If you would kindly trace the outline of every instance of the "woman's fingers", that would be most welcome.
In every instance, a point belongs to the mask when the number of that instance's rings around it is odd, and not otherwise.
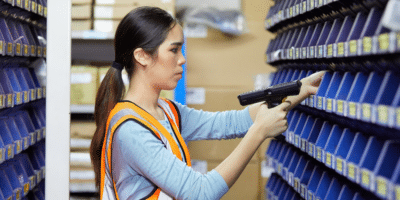
[[[286,101],[277,106],[278,108],[277,109],[284,111],[288,111],[290,107],[291,103],[290,101]]]

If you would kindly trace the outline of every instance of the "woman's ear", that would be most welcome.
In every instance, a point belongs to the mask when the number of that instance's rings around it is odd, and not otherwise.
[[[142,48],[139,48],[135,49],[133,53],[134,59],[137,62],[143,66],[145,66],[149,65],[151,61],[151,57],[149,56],[147,52],[145,52]]]

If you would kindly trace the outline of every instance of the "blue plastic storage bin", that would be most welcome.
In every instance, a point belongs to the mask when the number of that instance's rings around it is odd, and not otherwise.
[[[317,140],[315,144],[314,151],[313,156],[314,154],[314,158],[320,162],[323,162],[324,150],[324,148],[326,144],[332,130],[332,126],[329,121],[325,121],[322,127]]]
[[[309,44],[315,29],[315,26],[313,25],[309,25],[311,26],[308,26],[306,33],[302,42],[299,48],[300,48],[300,59],[307,59],[307,48]]]
[[[293,174],[293,186],[294,190],[298,193],[300,193],[300,187],[301,185],[300,180],[302,173],[303,173],[307,163],[307,159],[306,157],[301,155],[296,167],[296,168]]]
[[[342,81],[343,77],[343,73],[341,72],[334,72],[333,75],[332,79],[323,98],[323,105],[322,109],[326,111],[327,112],[333,112],[334,110],[334,100],[339,89],[340,89],[339,87]]]
[[[10,165],[7,165],[1,168],[0,167],[0,171],[3,171],[7,177],[10,183],[11,187],[13,191],[13,195],[15,198],[16,199],[20,199],[28,193],[24,193],[23,189],[16,173],[15,169]]]
[[[308,186],[313,172],[316,166],[314,163],[314,161],[310,159],[311,160],[308,160],[304,170],[301,176],[300,177],[300,187],[299,192],[301,196],[301,197],[306,198],[307,196]]]
[[[301,56],[301,44],[302,44],[307,31],[307,27],[303,27],[300,29],[300,33],[297,36],[296,41],[293,47],[294,54],[293,57],[294,60],[299,60]]]
[[[368,78],[368,80],[363,91],[361,95],[360,100],[361,109],[357,110],[361,113],[357,114],[357,119],[360,119],[366,122],[371,122],[372,118],[372,106],[376,98],[383,80],[384,76],[375,72],[371,72],[371,73]]]
[[[333,24],[328,36],[325,44],[324,45],[324,52],[323,57],[326,58],[332,58],[334,55],[334,44],[340,34],[340,31],[343,23],[343,19],[338,18],[334,20]]]
[[[285,142],[282,147],[277,158],[276,159],[277,163],[277,167],[274,169],[279,173],[277,174],[282,175],[283,165],[283,161],[289,148],[289,144],[288,146]]]
[[[28,111],[22,111],[18,114],[20,115],[19,117],[25,124],[29,132],[30,137],[31,135],[31,139],[30,143],[31,145],[35,144],[38,140],[38,138],[37,134],[40,130],[40,128],[36,127],[35,126],[32,119],[28,113]]]
[[[293,147],[289,147],[289,149],[283,163],[283,165],[282,178],[287,181],[289,180],[288,175],[288,170],[290,163],[294,156],[295,149]]]
[[[14,96],[14,105],[19,105],[23,103],[23,91],[16,76],[13,71],[8,68],[3,68],[2,71],[4,73],[2,77],[3,78],[7,77],[11,86]]]
[[[329,33],[330,33],[333,26],[333,23],[329,21],[326,21],[324,24],[323,28],[317,42],[316,47],[316,58],[325,58],[326,56],[326,52],[327,48],[326,44],[328,39]]]
[[[381,198],[387,198],[389,195],[390,180],[394,174],[397,164],[398,166],[400,155],[400,143],[392,141],[386,141],[383,148],[373,172],[375,177],[375,182],[371,183],[373,186],[374,191],[377,196]]]
[[[16,123],[15,118],[11,117],[8,117],[4,119],[4,120],[14,140],[14,142],[16,146],[15,150],[15,154],[17,154],[24,150],[28,148],[30,144],[30,137],[28,132],[24,124]]]
[[[316,94],[314,97],[313,103],[314,103],[313,107],[322,110],[324,106],[324,97],[328,89],[328,88],[333,76],[333,73],[329,72],[326,72],[323,77],[321,81],[320,85]]]
[[[318,118],[316,118],[314,123],[309,136],[307,140],[308,147],[307,152],[309,155],[315,158],[315,156],[314,152],[316,151],[315,149],[315,145],[317,141],[319,134],[320,133],[324,122],[322,119]]]
[[[37,178],[32,165],[29,159],[25,159],[27,158],[22,154],[18,155],[17,155],[15,159],[18,160],[15,162],[20,162],[20,163],[22,167],[26,172],[28,177],[29,177],[30,183],[30,188],[31,190],[36,187],[37,183]]]
[[[344,57],[345,55],[345,43],[350,33],[352,27],[354,23],[354,17],[352,16],[346,16],[344,20],[338,35],[334,44],[333,45],[333,57]]]
[[[374,35],[381,18],[382,14],[382,12],[379,8],[375,7],[370,10],[370,11],[366,22],[360,37],[359,43],[360,51],[358,55],[369,55],[373,54],[372,43],[372,36]]]
[[[341,137],[339,141],[336,149],[334,153],[335,161],[335,166],[334,168],[336,171],[338,173],[345,176],[347,173],[347,161],[346,159],[350,151],[349,151],[356,135],[354,132],[349,129],[345,128]]]
[[[387,71],[383,80],[380,88],[373,104],[374,104],[372,108],[372,116],[371,121],[372,123],[376,123],[383,126],[389,126],[389,122],[391,118],[395,118],[394,113],[395,112],[390,112],[391,106],[394,100],[396,92],[397,92],[400,84],[400,77],[392,72],[393,71]]]
[[[272,154],[275,149],[278,142],[276,141],[278,140],[271,140],[271,141],[266,152],[265,153],[265,157],[267,165],[267,166],[272,167],[272,163],[273,163],[272,159]]]
[[[14,94],[15,96],[9,77],[7,77],[3,70],[3,69],[0,68],[0,83],[6,96],[5,102],[5,107],[9,108],[14,106]]]
[[[283,143],[279,142],[275,148],[273,150],[272,154],[270,158],[273,158],[271,159],[272,161],[272,166],[270,166],[276,170],[277,168],[278,162],[277,164],[277,159],[281,149],[283,148]]]
[[[343,185],[342,190],[341,189],[340,193],[338,197],[338,200],[342,200],[353,199],[355,195],[355,191],[353,189],[346,185]]]
[[[351,87],[353,84],[356,77],[356,75],[350,72],[346,72],[343,77],[336,95],[333,100],[333,112],[339,115],[343,116],[347,116],[347,114],[348,102],[345,100],[348,98]]]
[[[14,137],[13,139],[12,134],[10,131],[8,127],[4,121],[4,119],[0,119],[0,135],[3,141],[6,148],[6,150],[5,159],[8,160],[13,158],[17,148],[16,145],[18,144],[18,140],[14,142]]]
[[[265,187],[266,197],[266,199],[272,199],[272,190],[271,192],[273,185],[274,187],[275,183],[279,177],[274,172],[269,178]]]
[[[288,122],[289,123],[288,128],[286,132],[286,141],[289,143],[294,144],[294,131],[297,124],[299,120],[301,113],[296,110],[293,114],[291,118]]]
[[[317,44],[319,37],[321,34],[323,28],[323,24],[321,23],[319,23],[315,25],[315,27],[314,32],[313,32],[309,43],[307,49],[307,57],[308,59],[312,59],[316,58],[317,54]]]
[[[307,118],[303,128],[301,132],[299,140],[300,142],[300,148],[303,152],[307,153],[308,147],[308,142],[307,140],[314,124],[315,122],[315,120],[313,116],[309,115]]]
[[[31,98],[31,92],[25,77],[23,73],[21,72],[17,66],[18,65],[12,65],[14,66],[10,66],[10,68],[6,68],[6,70],[8,69],[14,72],[14,73],[17,78],[17,80],[21,88],[22,96],[22,103],[27,103],[31,101],[30,96]]]
[[[357,56],[358,51],[359,47],[358,45],[358,41],[360,38],[362,31],[367,19],[367,13],[361,12],[359,12],[356,17],[353,25],[346,42],[345,43],[345,55],[346,57],[350,57]]]
[[[294,46],[297,39],[298,35],[300,31],[300,29],[296,28],[294,31],[291,39],[288,46],[287,45],[286,54],[286,59],[288,60],[292,60],[295,53],[294,50]]]
[[[328,172],[329,171],[325,171],[322,176],[321,180],[319,181],[318,186],[314,195],[313,199],[325,199],[326,194],[331,184],[334,179],[333,175]]]
[[[293,188],[294,186],[294,173],[299,162],[299,160],[301,156],[297,151],[295,151],[293,156],[290,162],[288,169],[288,181],[287,181]]]
[[[349,92],[349,94],[346,100],[348,105],[347,104],[347,108],[345,108],[345,116],[346,116],[353,119],[360,119],[361,109],[360,99],[363,92],[365,86],[371,75],[366,74],[362,72],[358,72],[353,83]]]
[[[317,164],[313,171],[311,176],[310,179],[309,183],[307,187],[307,197],[304,199],[311,200],[312,200],[317,189],[320,181],[324,172],[322,167],[321,169],[320,165],[319,167]]]
[[[292,133],[290,133],[294,136],[291,138],[294,138],[294,146],[298,147],[296,148],[301,148],[301,143],[300,136],[303,129],[308,116],[304,113],[301,113],[298,121]]]
[[[323,150],[323,156],[322,160],[324,164],[330,168],[335,170],[336,164],[335,152],[341,138],[343,134],[343,128],[338,125],[334,125],[330,133],[325,146]]]
[[[400,197],[400,162],[398,162],[397,166],[393,175],[390,182],[388,183],[390,184],[389,191],[389,199],[399,199]]]
[[[1,134],[0,135],[0,164],[4,162],[6,159],[6,155],[7,149],[3,142]]]
[[[342,191],[343,184],[336,178],[334,178],[330,185],[328,190],[327,191],[326,197],[323,199],[328,200],[337,200],[339,196],[341,189]]]
[[[377,137],[372,137],[367,145],[360,162],[360,166],[359,175],[356,177],[360,179],[356,182],[358,183],[364,188],[371,191],[374,191],[374,186],[375,178],[374,173],[373,173],[376,165],[384,144],[384,141],[376,138]]]
[[[15,196],[13,192],[14,192],[12,188],[11,184],[8,179],[4,171],[0,170],[0,180],[2,180],[2,184],[0,184],[0,189],[5,199],[9,200],[14,199],[15,199]]]

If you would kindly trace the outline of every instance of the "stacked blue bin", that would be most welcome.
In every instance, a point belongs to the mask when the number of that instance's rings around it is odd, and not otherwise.
[[[45,131],[46,125],[45,108],[46,104],[45,100],[46,90],[43,74],[37,74],[45,69],[46,45],[46,32],[47,0],[0,0],[0,7],[0,77],[0,200],[40,199],[44,199],[45,157]]]
[[[292,199],[282,197],[282,187],[274,188],[277,183],[289,186],[285,195],[295,193],[304,199],[400,199],[400,147],[397,141],[400,137],[400,62],[398,58],[400,51],[400,32],[386,28],[382,22],[388,0],[341,1],[313,0],[275,0],[275,5],[271,7],[265,20],[265,29],[277,33],[275,39],[271,40],[265,54],[267,62],[278,69],[274,74],[271,85],[299,80],[317,71],[326,70],[316,94],[309,97],[287,114],[288,128],[283,134],[286,140],[273,140],[266,154],[267,164],[276,170],[266,185],[267,199]]]

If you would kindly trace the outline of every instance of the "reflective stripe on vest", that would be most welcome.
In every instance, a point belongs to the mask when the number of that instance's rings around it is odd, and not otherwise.
[[[115,199],[119,200],[118,194],[116,190],[115,183],[112,177],[111,168],[112,157],[111,157],[113,136],[117,128],[124,122],[128,120],[133,120],[151,132],[156,137],[161,140],[168,150],[170,150],[178,159],[183,160],[179,147],[169,132],[161,125],[159,121],[138,106],[131,102],[119,102],[110,113],[106,127],[107,133],[105,136],[103,144],[101,162],[101,172],[100,195],[101,200]],[[165,99],[159,99],[158,102],[160,107],[162,108],[168,119],[184,154],[185,160],[188,166],[191,166],[191,162],[189,152],[185,143],[180,133],[180,116],[175,104]],[[158,187],[152,195],[148,199],[155,200],[167,195]]]

